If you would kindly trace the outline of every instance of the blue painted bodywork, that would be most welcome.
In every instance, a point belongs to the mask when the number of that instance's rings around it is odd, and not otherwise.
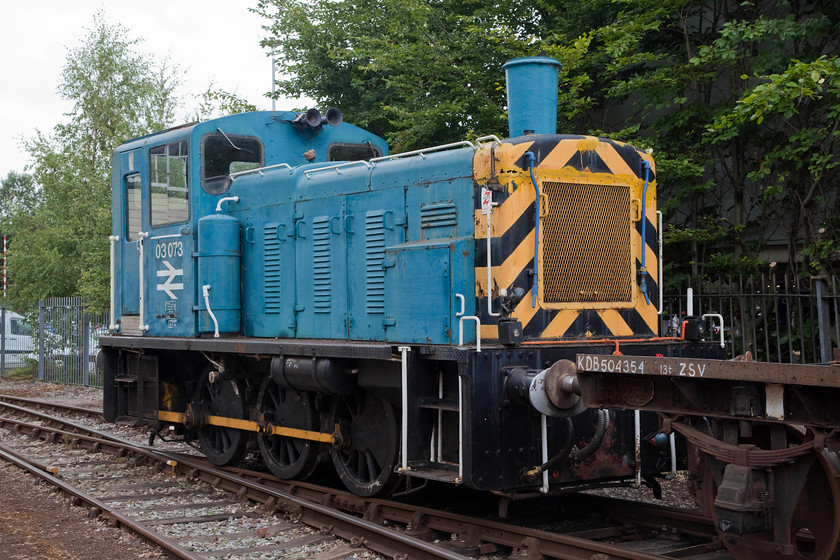
[[[202,297],[202,285],[210,285],[210,303],[223,334],[253,337],[371,340],[441,344],[457,343],[457,292],[465,296],[467,310],[475,309],[473,149],[469,147],[414,156],[343,164],[326,161],[329,147],[336,144],[372,145],[385,156],[388,148],[382,139],[352,125],[326,126],[315,136],[300,133],[290,122],[296,114],[263,112],[236,115],[175,129],[130,141],[115,150],[113,178],[113,235],[119,237],[115,258],[116,318],[140,315],[140,271],[144,274],[143,315],[147,336],[195,337],[215,330]],[[150,214],[149,150],[181,140],[187,141],[189,216],[185,221],[152,228]],[[284,163],[290,165],[237,176],[223,193],[211,194],[202,189],[203,138],[220,131],[231,138],[256,137],[262,143],[266,167]],[[126,176],[140,173],[141,231],[146,233],[141,264],[137,240],[127,240]],[[217,216],[216,207],[222,197],[236,197],[238,201],[224,201]],[[310,162],[304,155],[312,149],[315,155]],[[474,340],[474,331],[464,341]]]
[[[199,332],[204,333],[236,333],[240,331],[241,316],[240,273],[241,268],[240,249],[241,228],[238,220],[228,215],[218,213],[198,219],[198,250],[196,254],[198,265],[198,291],[200,295],[198,304],[199,318]],[[204,286],[213,287],[207,289],[206,298],[204,292]]]
[[[558,91],[558,69],[561,63],[553,58],[541,56],[512,59],[502,66],[506,73],[508,106],[509,136],[512,138],[525,135],[556,134]]]

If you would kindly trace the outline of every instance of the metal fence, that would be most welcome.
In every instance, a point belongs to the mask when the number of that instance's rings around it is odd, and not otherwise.
[[[840,340],[840,297],[837,277],[803,279],[787,274],[770,274],[759,276],[694,280],[690,306],[686,287],[678,294],[666,294],[663,300],[663,335],[673,334],[685,315],[719,314],[723,316],[722,330],[729,358],[752,351],[754,359],[761,361],[800,363],[813,363],[829,361]],[[94,362],[99,336],[105,333],[107,313],[93,314],[87,311],[82,298],[55,298],[41,301],[38,310],[21,316],[0,306],[0,372],[22,367],[37,368],[37,378],[48,381],[89,386],[102,386],[101,376],[96,370]],[[712,319],[714,337],[719,336],[721,327],[719,319]]]
[[[96,371],[94,361],[98,346],[98,339],[107,326],[107,313],[94,314],[87,311],[82,298],[52,298],[39,302],[38,310],[22,315],[0,308],[0,313],[5,316],[3,324],[10,333],[2,337],[4,344],[0,345],[0,370],[5,371],[22,367],[37,368],[37,379],[53,382],[87,386],[102,386],[101,374]]]
[[[33,328],[32,322],[27,322],[27,318],[0,306],[0,373],[34,364],[38,360],[37,349],[37,329]]]
[[[717,313],[724,317],[723,333],[730,358],[750,352],[755,360],[788,363],[814,363],[830,361],[840,338],[840,300],[837,277],[802,279],[785,273],[733,278],[705,279],[694,282],[692,299],[693,311],[689,310],[686,288],[681,294],[665,295],[663,313],[663,334],[673,334],[674,328],[685,314],[692,313],[696,316]],[[716,337],[719,333],[719,321],[713,319]]]

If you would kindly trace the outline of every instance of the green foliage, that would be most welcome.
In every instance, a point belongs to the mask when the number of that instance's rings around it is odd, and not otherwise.
[[[235,93],[220,89],[216,89],[211,85],[201,96],[197,107],[194,113],[193,120],[198,121],[203,121],[221,117],[240,113],[257,111],[257,107]]]
[[[5,179],[0,180],[0,218],[0,231],[8,233],[8,222],[17,216],[31,214],[41,201],[41,191],[36,189],[32,176],[27,174],[10,171]]]
[[[261,0],[254,11],[268,19],[267,36],[261,43],[275,52],[282,79],[278,81],[278,92],[289,96],[304,95],[314,98],[321,107],[338,106],[349,121],[386,137],[394,152],[488,134],[504,134],[506,101],[502,63],[513,57],[538,54],[542,48],[566,66],[575,67],[586,54],[589,40],[585,35],[568,42],[537,38],[537,34],[547,30],[557,30],[575,20],[551,3],[515,1],[494,6],[474,0],[364,0],[360,2],[326,0]],[[588,102],[582,91],[588,84],[588,76],[562,71],[563,112],[571,117],[586,109]],[[592,2],[590,7],[574,9],[582,14],[602,2]]]
[[[21,202],[19,211],[9,217],[4,225],[12,237],[8,257],[11,305],[24,306],[43,297],[83,295],[93,309],[105,309],[109,298],[109,262],[108,238],[111,228],[110,158],[114,148],[125,140],[164,128],[173,121],[176,104],[173,91],[177,83],[176,69],[136,51],[138,41],[130,39],[123,27],[106,23],[103,13],[97,13],[81,45],[68,50],[58,90],[61,96],[75,104],[67,122],[56,125],[51,133],[38,132],[24,143],[33,160],[32,176],[37,187],[32,197]]]
[[[840,9],[836,2],[765,0],[734,2],[694,0],[511,1],[498,6],[447,0],[366,0],[358,4],[339,0],[261,0],[255,11],[267,19],[265,45],[274,49],[285,77],[278,82],[285,95],[305,94],[323,104],[340,106],[349,120],[385,136],[396,151],[506,130],[502,64],[510,58],[544,52],[561,60],[559,131],[605,135],[655,149],[661,209],[686,239],[672,235],[673,256],[695,275],[703,268],[749,270],[769,244],[785,243],[792,263],[808,259],[801,271],[827,268],[838,258],[816,231],[819,223],[840,213],[837,139],[840,108],[837,87]]]

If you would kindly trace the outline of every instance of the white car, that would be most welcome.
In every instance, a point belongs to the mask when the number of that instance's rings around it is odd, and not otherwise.
[[[4,356],[5,369],[11,369],[25,365],[25,358],[37,353],[36,345],[37,337],[33,337],[29,326],[24,322],[24,318],[17,313],[5,311],[5,325],[3,341],[5,350]]]

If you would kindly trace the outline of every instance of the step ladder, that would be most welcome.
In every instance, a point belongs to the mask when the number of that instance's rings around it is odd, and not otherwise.
[[[462,398],[461,381],[456,368],[448,372],[438,368],[435,373],[415,368],[410,372],[407,351],[400,347],[403,357],[403,394],[401,447],[400,460],[396,470],[407,476],[456,484],[460,484],[463,479],[463,448],[462,444],[463,418],[461,407]],[[408,375],[437,375],[436,381],[422,384],[409,383]],[[422,445],[408,446],[408,438],[421,434],[429,434]],[[420,385],[435,387],[426,394],[413,394],[411,388]],[[410,421],[409,410],[415,410],[413,426]]]

